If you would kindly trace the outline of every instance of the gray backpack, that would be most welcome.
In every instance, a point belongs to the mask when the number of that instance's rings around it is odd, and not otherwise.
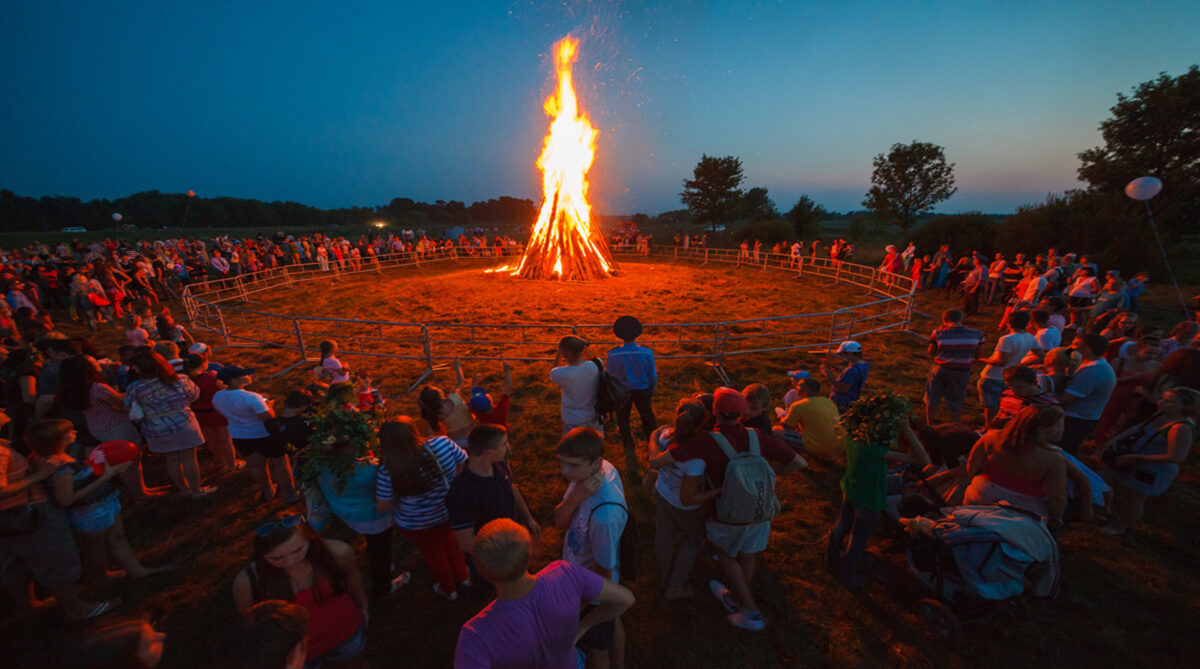
[[[736,525],[752,524],[773,519],[780,509],[780,504],[774,492],[775,480],[775,471],[761,455],[757,429],[748,428],[749,448],[744,452],[736,452],[725,436],[714,430],[711,435],[728,459],[722,492],[716,503],[717,518],[719,522]]]

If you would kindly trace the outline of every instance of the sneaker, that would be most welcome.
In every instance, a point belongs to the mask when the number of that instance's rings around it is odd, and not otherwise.
[[[731,624],[739,628],[752,631],[760,631],[764,629],[767,621],[761,612],[751,612],[739,611],[726,616]]]
[[[733,599],[729,590],[724,584],[716,580],[710,581],[710,590],[727,611],[730,614],[737,612],[739,607]]]
[[[397,592],[411,580],[411,572],[406,571],[391,580],[389,591],[389,594],[393,594]]]
[[[458,593],[457,591],[449,593],[446,593],[439,584],[434,584],[433,589],[436,594],[442,597],[451,602],[456,601],[458,597]]]
[[[193,499],[199,499],[207,496],[217,491],[216,486],[202,486],[200,489],[189,494],[189,497]]]

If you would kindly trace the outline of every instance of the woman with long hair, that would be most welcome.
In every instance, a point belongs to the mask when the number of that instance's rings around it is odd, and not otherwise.
[[[322,539],[301,515],[284,513],[258,527],[253,538],[254,560],[236,575],[233,584],[234,603],[239,613],[244,613],[257,603],[268,600],[282,600],[296,603],[308,611],[310,620],[307,636],[307,654],[305,667],[318,667],[325,660],[347,660],[358,656],[365,647],[365,636],[369,618],[368,601],[352,547],[340,541]]]
[[[1177,475],[1180,464],[1185,461],[1196,436],[1196,419],[1200,412],[1200,392],[1190,388],[1176,387],[1162,393],[1158,401],[1158,412],[1148,420],[1135,425],[1117,435],[1105,445],[1106,453],[1105,461],[1110,465],[1100,473],[1114,487],[1113,516],[1111,522],[1102,529],[1109,534],[1122,535],[1142,520],[1146,499],[1164,494]]]
[[[414,419],[402,416],[384,423],[380,428],[378,453],[380,461],[376,482],[376,508],[383,513],[391,513],[396,527],[417,546],[435,581],[434,592],[452,601],[457,599],[456,583],[469,584],[469,575],[464,557],[458,549],[445,502],[450,483],[463,469],[468,456],[463,449],[444,435],[436,435],[423,442]]]
[[[647,468],[646,487],[653,485],[656,509],[656,525],[654,541],[654,553],[659,566],[661,579],[665,584],[665,597],[668,601],[692,597],[693,591],[688,581],[705,535],[705,514],[702,505],[689,505],[681,502],[680,493],[683,476],[702,476],[705,466],[704,459],[695,459],[665,466],[657,470]],[[701,401],[694,397],[682,399],[677,407],[674,425],[657,428],[650,436],[648,454],[650,460],[657,459],[674,444],[699,433],[712,418]]]
[[[37,394],[37,382],[42,366],[41,357],[36,349],[21,346],[9,352],[0,366],[0,384],[2,384],[4,402],[8,416],[12,420],[8,424],[8,439],[18,451],[26,454],[30,451],[27,446],[22,447],[25,427],[34,419]]]
[[[988,505],[1003,501],[1045,517],[1051,527],[1061,526],[1068,499],[1067,488],[1067,463],[1062,453],[1055,445],[1062,436],[1064,417],[1063,409],[1057,405],[1027,406],[1015,415],[1003,429],[986,434],[973,448],[968,459],[967,474],[971,482],[964,495],[963,505]]]
[[[197,499],[215,491],[214,487],[202,486],[195,450],[205,442],[197,420],[189,405],[199,396],[199,388],[187,377],[176,373],[168,361],[156,352],[137,353],[130,361],[130,368],[139,378],[128,386],[124,401],[126,410],[131,411],[135,405],[144,413],[139,428],[151,452],[165,454],[168,476],[181,495]]]
[[[142,439],[140,433],[130,420],[124,404],[124,395],[108,385],[98,362],[88,354],[68,358],[60,364],[60,381],[58,397],[64,407],[83,413],[88,430],[98,443],[113,441],[126,441],[140,446]],[[139,457],[121,477],[122,485],[137,499],[146,498],[151,492],[145,488],[139,449]]]

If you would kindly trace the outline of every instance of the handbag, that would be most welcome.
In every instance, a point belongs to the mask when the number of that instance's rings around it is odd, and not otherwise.
[[[32,533],[38,529],[40,522],[40,511],[32,502],[32,489],[26,488],[29,496],[29,503],[23,507],[5,510],[0,513],[0,538],[9,537]]]

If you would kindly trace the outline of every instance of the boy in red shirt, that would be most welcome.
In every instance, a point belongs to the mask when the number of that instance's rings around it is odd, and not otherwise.
[[[508,362],[503,362],[504,391],[499,400],[494,401],[485,388],[478,385],[479,378],[477,375],[472,381],[472,389],[468,404],[472,415],[477,425],[490,424],[500,425],[508,430],[507,418],[510,402],[510,397],[512,389],[511,366]]]

